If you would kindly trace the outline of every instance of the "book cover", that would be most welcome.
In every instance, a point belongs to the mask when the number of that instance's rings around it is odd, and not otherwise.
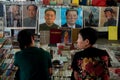
[[[71,43],[71,28],[61,28],[62,32],[62,35],[61,42],[66,44]]]
[[[76,43],[78,36],[78,34],[80,30],[79,28],[73,28],[72,31],[72,36],[71,34],[72,38],[72,43]]]
[[[116,26],[109,26],[108,29],[108,40],[118,40],[118,27]]]
[[[0,48],[3,46],[6,40],[7,39],[1,38],[0,39]]]
[[[50,44],[62,43],[61,42],[62,31],[59,29],[51,29],[50,32]]]

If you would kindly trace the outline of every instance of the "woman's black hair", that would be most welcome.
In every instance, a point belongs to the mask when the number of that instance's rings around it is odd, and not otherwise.
[[[88,39],[91,45],[95,44],[96,40],[97,42],[98,35],[97,31],[95,29],[88,27],[89,28],[84,28],[79,31],[79,34],[82,36],[83,40]]]
[[[18,33],[17,40],[19,42],[19,46],[22,51],[25,47],[29,47],[32,42],[32,37],[35,35],[33,33],[26,29],[25,29],[23,30],[22,30]]]

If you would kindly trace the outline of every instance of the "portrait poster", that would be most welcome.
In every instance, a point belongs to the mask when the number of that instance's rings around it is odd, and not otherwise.
[[[55,7],[54,5],[53,7],[50,6],[50,7],[39,7],[39,26],[38,26],[38,32],[42,29],[42,30],[50,30],[49,28],[52,28],[53,25],[55,27],[56,26],[57,27],[59,28],[61,24],[61,13],[60,13],[60,10],[61,8],[60,7],[57,7],[57,6]],[[47,24],[52,24],[51,27],[48,28],[48,25]],[[45,12],[47,10],[48,13],[47,13],[47,15],[45,15]],[[56,12],[56,14],[54,14],[54,11]],[[52,11],[49,11],[50,10],[52,9]],[[44,26],[41,26],[41,25],[44,25]],[[53,8],[54,7],[54,8]],[[48,11],[49,11],[49,12]],[[55,26],[54,25],[55,25]],[[42,27],[42,28],[41,28]],[[44,28],[43,28],[44,27]]]
[[[38,21],[38,6],[35,4],[31,4],[28,2],[29,3],[26,2],[23,6],[23,14],[22,19],[23,27],[29,29],[37,29]]]
[[[67,18],[68,20],[66,13],[66,11],[71,9],[76,10],[77,10],[78,14],[76,19],[74,20],[76,20],[75,23],[76,24],[80,25],[79,29],[80,28],[83,26],[83,11],[81,7],[75,8],[66,7],[62,7],[61,10],[61,27],[63,27],[63,25],[67,23]],[[73,20],[74,19],[70,20],[73,21]],[[73,14],[73,16],[74,16],[74,15]],[[76,27],[75,26],[75,28],[76,28]]]
[[[119,11],[119,7],[101,7],[101,9],[100,14],[101,12],[100,19],[100,27],[104,27],[113,26],[118,26],[118,21]]]
[[[86,6],[83,6],[83,10],[84,20],[84,27],[98,27],[99,25],[99,7],[89,6],[90,7]]]
[[[66,44],[71,43],[71,28],[60,28],[62,31],[61,43],[65,43]]]
[[[15,4],[17,3],[13,4],[15,3],[11,4],[6,4],[5,8],[6,12],[5,10],[6,20],[6,27],[13,28],[22,27],[22,8],[20,4]]]
[[[51,29],[50,32],[50,44],[54,44],[61,43],[61,38],[62,30],[58,29]]]

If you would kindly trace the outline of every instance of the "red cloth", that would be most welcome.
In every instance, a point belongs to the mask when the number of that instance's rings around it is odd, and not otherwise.
[[[106,0],[92,0],[92,6],[106,6]]]

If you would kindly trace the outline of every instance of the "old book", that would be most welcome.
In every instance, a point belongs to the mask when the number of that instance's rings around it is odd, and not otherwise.
[[[40,31],[40,44],[49,44],[50,40],[50,31]]]
[[[78,36],[78,35],[80,28],[72,28],[72,43],[76,43]]]
[[[50,44],[62,43],[61,42],[62,31],[59,29],[51,29],[50,32]]]

